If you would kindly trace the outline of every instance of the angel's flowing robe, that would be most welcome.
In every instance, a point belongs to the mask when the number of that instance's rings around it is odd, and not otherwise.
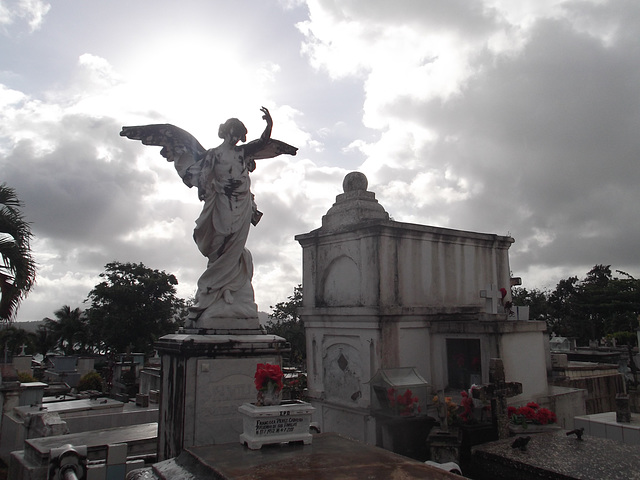
[[[196,180],[200,195],[204,200],[204,205],[195,227],[193,237],[201,253],[208,258],[207,268],[198,281],[195,305],[191,309],[190,317],[195,319],[200,316],[230,316],[257,317],[257,312],[251,280],[253,273],[253,266],[251,254],[245,247],[255,207],[250,189],[250,178],[242,147],[237,147],[233,150],[225,152],[218,147],[207,151],[203,159],[189,168],[190,177]],[[233,304],[227,304],[222,297],[226,289],[233,295]]]

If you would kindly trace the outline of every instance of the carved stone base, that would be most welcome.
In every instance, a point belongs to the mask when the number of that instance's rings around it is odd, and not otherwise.
[[[238,406],[256,399],[254,380],[257,363],[281,364],[281,356],[287,344],[283,338],[273,335],[200,335],[170,334],[159,339],[156,346],[162,360],[161,394],[158,433],[158,458],[162,460],[176,456],[186,447],[200,445],[235,442],[242,431],[242,420],[238,411]]]
[[[228,293],[230,296],[226,299],[222,297],[204,308],[197,305],[190,308],[189,318],[185,327],[190,329],[218,331],[245,330],[260,330],[257,308],[254,298],[254,292],[251,283],[247,282],[240,290]],[[205,297],[201,295],[201,301],[203,305],[207,305]]]

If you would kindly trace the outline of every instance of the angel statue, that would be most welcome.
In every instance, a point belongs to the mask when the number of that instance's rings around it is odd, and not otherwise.
[[[140,141],[145,145],[162,146],[161,155],[174,165],[183,182],[190,187],[197,186],[198,198],[205,203],[195,226],[193,237],[201,253],[208,258],[207,268],[198,281],[194,306],[190,308],[188,328],[223,331],[235,331],[260,329],[252,284],[253,266],[251,254],[245,246],[251,224],[256,225],[262,215],[257,209],[250,187],[250,174],[256,167],[256,160],[275,157],[282,154],[296,155],[297,148],[271,138],[273,122],[268,109],[261,107],[267,126],[259,139],[238,145],[239,141],[246,142],[247,129],[241,121],[233,117],[219,126],[218,135],[223,141],[218,147],[207,150],[188,132],[169,124],[123,127],[119,135]]]

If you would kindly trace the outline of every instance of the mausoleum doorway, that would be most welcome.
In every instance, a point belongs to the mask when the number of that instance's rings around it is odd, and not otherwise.
[[[482,379],[480,339],[457,339],[446,339],[447,359],[448,383],[449,388],[462,389],[467,389],[473,384],[482,384]]]

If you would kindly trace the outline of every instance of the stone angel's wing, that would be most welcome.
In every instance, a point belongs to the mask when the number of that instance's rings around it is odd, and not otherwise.
[[[265,141],[259,139],[247,143],[243,146],[245,154],[245,159],[251,172],[255,169],[255,160],[275,157],[283,154],[296,155],[298,148],[275,139],[269,139]]]
[[[188,132],[171,124],[154,124],[152,125],[123,127],[119,135],[135,140],[139,140],[145,145],[162,146],[160,154],[170,162],[173,162],[177,172],[183,180],[184,183],[190,187],[197,186],[197,178],[188,169],[201,159],[206,152],[205,148]]]

